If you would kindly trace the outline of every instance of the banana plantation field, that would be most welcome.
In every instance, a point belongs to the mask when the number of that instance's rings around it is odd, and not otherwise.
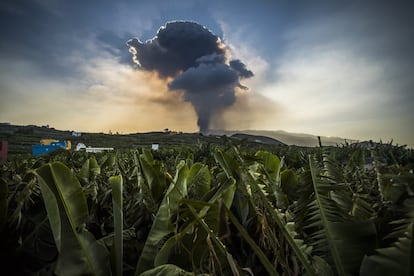
[[[218,146],[202,144],[196,147],[173,148],[153,151],[147,149],[95,154],[80,152],[60,152],[37,158],[18,156],[0,164],[0,259],[2,271],[10,271],[11,275],[316,275],[414,275],[414,154],[411,149],[385,144],[374,144],[370,146],[346,145],[329,148],[297,148],[288,146],[258,151],[229,144]]]

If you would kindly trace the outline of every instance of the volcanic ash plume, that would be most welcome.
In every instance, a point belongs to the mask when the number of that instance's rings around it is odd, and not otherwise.
[[[240,79],[252,77],[253,73],[247,69],[244,63],[239,60],[228,61],[229,51],[225,44],[221,42],[220,38],[201,25],[195,22],[173,21],[160,28],[154,38],[143,43],[138,39],[134,38],[127,42],[133,55],[134,62],[138,64],[142,70],[157,71],[161,78],[173,78],[168,86],[171,91],[179,90],[184,92],[184,99],[192,104],[198,116],[198,125],[201,132],[206,132],[209,127],[211,117],[213,113],[220,112],[235,102],[235,88],[248,89],[240,83]]]

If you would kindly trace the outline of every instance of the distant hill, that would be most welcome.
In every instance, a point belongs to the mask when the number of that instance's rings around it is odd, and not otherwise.
[[[151,147],[152,144],[158,144],[162,147],[190,145],[196,145],[200,143],[222,144],[227,141],[220,136],[225,136],[225,134],[217,135],[204,135],[197,132],[193,133],[187,133],[170,131],[122,134],[91,133],[87,132],[80,133],[69,130],[60,130],[47,126],[25,125],[27,126],[14,125],[6,123],[0,123],[0,140],[8,141],[8,149],[9,153],[30,153],[33,145],[38,144],[41,139],[46,139],[67,140],[71,141],[72,148],[75,148],[78,143],[82,143],[87,146],[96,147],[112,147],[116,149],[123,149],[127,150],[133,148]],[[233,141],[247,141],[250,146],[261,147],[264,145],[270,146],[279,145],[284,145],[283,143],[275,139],[259,135],[254,135],[239,133],[229,137]]]
[[[259,143],[263,144],[274,145],[286,145],[280,141],[269,137],[257,135],[253,135],[242,133],[237,133],[230,136],[233,138],[235,138],[241,140],[246,140],[249,142]]]
[[[215,136],[205,136],[198,133],[166,132],[150,132],[144,133],[122,134],[91,133],[87,132],[78,133],[80,136],[75,136],[71,130],[59,130],[46,126],[37,126],[33,125],[21,126],[4,123],[0,123],[0,140],[4,140],[8,141],[9,153],[30,153],[33,145],[39,143],[41,139],[46,139],[67,140],[71,141],[73,148],[78,143],[82,143],[87,146],[96,147],[112,147],[118,149],[125,149],[149,147],[153,144],[159,144],[163,146],[186,145],[194,145],[199,142],[208,143],[223,143],[223,138]]]
[[[290,133],[285,131],[279,130],[275,131],[257,130],[210,130],[209,132],[210,134],[231,136],[237,134],[242,133],[246,135],[251,135],[271,138],[288,145],[295,145],[300,146],[313,147],[318,146],[318,136],[309,134],[297,133]],[[345,142],[352,143],[357,141],[348,138],[332,137],[321,136],[322,145],[327,146],[334,146],[342,144],[345,144]]]
[[[78,143],[83,143],[88,146],[97,147],[113,147],[119,149],[137,148],[150,146],[155,143],[165,146],[182,145],[194,145],[200,142],[205,143],[222,144],[224,141],[221,136],[227,136],[237,141],[247,141],[250,145],[254,146],[269,145],[267,146],[282,145],[293,145],[305,147],[314,147],[318,146],[318,136],[307,134],[290,133],[283,131],[271,131],[249,130],[238,131],[222,130],[210,130],[208,135],[203,135],[199,133],[187,133],[166,131],[164,132],[155,132],[124,134],[83,133],[79,136],[74,136],[72,131],[68,130],[59,130],[46,126],[38,126],[32,125],[22,126],[5,123],[0,123],[0,140],[5,140],[9,142],[9,153],[30,153],[33,145],[39,143],[41,139],[71,140],[73,148]],[[350,143],[355,142],[354,140],[335,137],[327,137],[321,136],[322,145],[327,146],[334,146],[342,144],[346,141]]]

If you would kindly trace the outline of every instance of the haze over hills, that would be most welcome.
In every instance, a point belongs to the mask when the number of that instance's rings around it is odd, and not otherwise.
[[[258,136],[263,136],[275,139],[285,144],[289,145],[306,146],[311,147],[318,146],[318,136],[310,134],[298,133],[292,133],[281,130],[270,131],[268,130],[209,130],[209,134],[220,135],[225,135],[229,136],[241,133]],[[350,143],[357,142],[357,140],[345,138],[337,137],[332,137],[320,136],[321,138],[322,145],[329,146],[335,146],[346,142]]]

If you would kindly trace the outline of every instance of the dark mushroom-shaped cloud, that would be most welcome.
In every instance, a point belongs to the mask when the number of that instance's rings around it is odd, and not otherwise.
[[[247,69],[245,64],[239,60],[227,61],[230,55],[228,49],[219,37],[203,26],[195,22],[177,21],[168,23],[159,29],[156,35],[153,39],[143,42],[135,38],[127,41],[134,60],[142,70],[155,71],[159,74],[160,78],[172,77],[173,79],[168,86],[171,91],[178,90],[184,91],[184,99],[192,104],[198,116],[198,125],[201,132],[208,131],[212,114],[221,111],[235,102],[235,87],[246,89],[240,83],[240,78],[248,78],[253,76],[253,72]]]

